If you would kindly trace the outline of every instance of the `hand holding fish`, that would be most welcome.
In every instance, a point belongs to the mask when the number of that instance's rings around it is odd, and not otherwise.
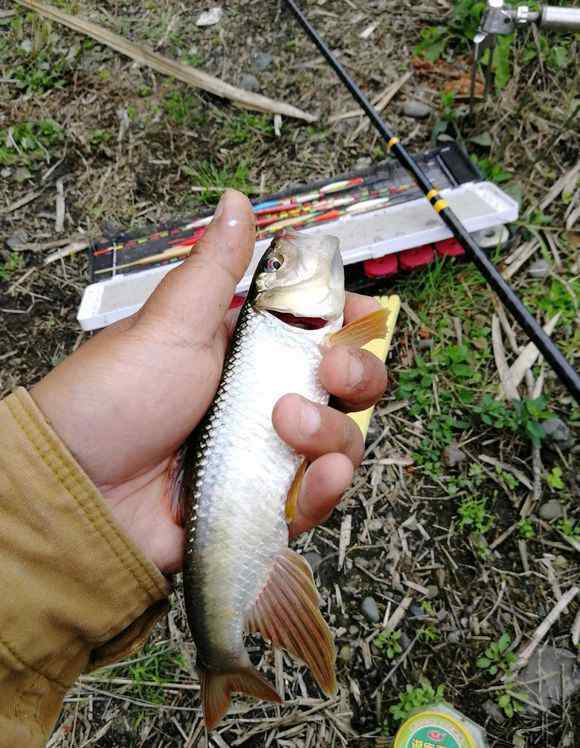
[[[236,284],[250,260],[254,244],[254,218],[246,197],[228,190],[198,250],[183,265],[171,272],[139,313],[102,331],[71,355],[32,389],[33,397],[86,472],[99,487],[118,523],[164,573],[182,568],[184,530],[174,522],[167,497],[167,470],[173,455],[205,413],[216,392],[228,343],[235,323],[234,313],[226,311]],[[353,469],[362,459],[363,441],[355,424],[339,410],[307,402],[297,395],[285,395],[274,409],[273,423],[281,438],[310,460],[291,533],[295,535],[326,519],[352,480]],[[338,399],[336,406],[348,411],[362,410],[382,397],[387,382],[384,367],[372,354],[337,346],[325,355],[318,373],[323,386]],[[345,312],[346,324],[376,308],[373,299],[348,294]]]

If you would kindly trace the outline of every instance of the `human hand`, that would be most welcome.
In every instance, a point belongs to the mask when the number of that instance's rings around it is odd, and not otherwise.
[[[31,396],[105,498],[119,526],[165,574],[181,568],[183,554],[183,530],[172,517],[167,492],[167,469],[175,452],[206,413],[219,384],[224,357],[236,316],[227,310],[235,288],[251,258],[255,241],[254,217],[248,200],[241,193],[226,191],[214,219],[194,252],[181,266],[170,272],[138,313],[106,329],[88,341],[31,389]],[[326,519],[352,480],[353,471],[363,458],[363,438],[355,423],[339,410],[310,403],[297,395],[286,395],[275,405],[272,422],[281,438],[312,462],[306,474],[291,533],[295,535]],[[322,385],[337,398],[337,407],[349,411],[365,409],[380,398],[387,386],[384,364],[368,352],[337,347],[324,356],[319,372]],[[374,300],[349,293],[345,313],[345,323],[376,309]]]

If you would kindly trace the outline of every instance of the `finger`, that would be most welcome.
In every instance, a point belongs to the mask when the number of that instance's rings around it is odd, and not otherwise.
[[[272,422],[280,438],[309,460],[313,460],[327,453],[338,452],[347,456],[355,466],[361,463],[364,447],[362,433],[354,422],[347,416],[332,408],[315,404],[297,394],[290,394],[282,397],[275,405],[272,416]]]
[[[353,321],[378,310],[381,307],[375,298],[351,292],[347,292],[344,313],[344,325],[348,324]]]
[[[342,495],[352,481],[354,468],[349,458],[342,454],[332,453],[323,456],[314,461],[306,473],[302,490],[297,505],[297,514],[289,529],[292,538],[325,521],[340,500]]]
[[[184,342],[194,344],[213,337],[221,324],[228,309],[237,284],[244,274],[252,256],[255,242],[255,224],[251,205],[245,196],[233,190],[226,190],[216,210],[214,218],[186,261],[167,275],[143,308],[140,319],[162,321],[174,336],[182,337]]]
[[[338,346],[326,352],[319,368],[319,376],[322,386],[339,400],[340,407],[348,412],[366,409],[378,401],[383,395],[386,389],[388,380],[384,363],[370,352],[359,349]]]

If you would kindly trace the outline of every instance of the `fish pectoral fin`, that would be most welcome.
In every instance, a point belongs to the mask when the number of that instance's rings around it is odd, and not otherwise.
[[[273,686],[250,665],[232,672],[221,672],[209,671],[200,669],[201,693],[205,724],[209,732],[214,729],[228,710],[231,700],[231,694],[237,692],[247,694],[256,698],[282,704],[282,699]]]
[[[304,558],[290,549],[285,549],[276,559],[269,578],[246,619],[246,629],[251,633],[259,633],[275,646],[284,648],[291,654],[306,663],[321,689],[329,695],[336,692],[335,658],[336,652],[331,632],[319,609],[319,598],[310,566]]]
[[[338,331],[329,335],[326,342],[329,346],[342,345],[361,347],[372,340],[385,337],[387,330],[387,322],[390,312],[388,309],[382,308],[365,316],[353,321]]]
[[[180,526],[184,525],[186,509],[185,505],[184,466],[187,448],[187,444],[183,444],[171,459],[167,468],[166,475],[166,479],[165,496],[169,506],[171,514],[177,524]]]
[[[294,478],[286,499],[285,512],[286,520],[288,524],[292,523],[296,516],[297,510],[297,505],[305,473],[308,466],[307,460],[303,459],[300,464]]]

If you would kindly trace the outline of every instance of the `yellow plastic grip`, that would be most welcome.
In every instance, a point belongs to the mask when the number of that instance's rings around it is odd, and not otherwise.
[[[371,341],[362,348],[371,352],[384,362],[386,361],[400,308],[400,298],[395,295],[387,296],[375,297],[382,307],[389,310],[390,313],[387,320],[387,331],[385,337]],[[375,406],[371,406],[368,410],[348,414],[353,421],[357,424],[366,440],[366,437]]]
[[[433,207],[438,213],[440,212],[447,207],[448,207],[448,203],[445,199],[440,199],[435,203]]]

